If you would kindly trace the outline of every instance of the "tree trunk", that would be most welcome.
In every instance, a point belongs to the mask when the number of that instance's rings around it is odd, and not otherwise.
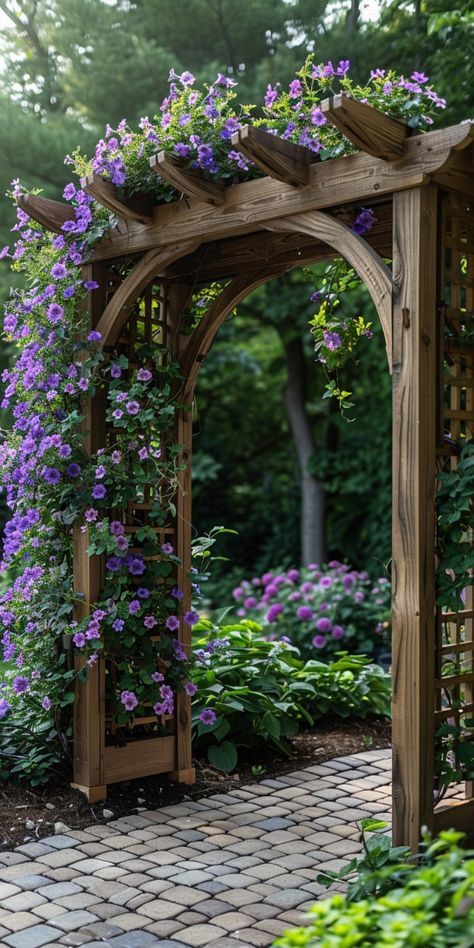
[[[288,379],[284,391],[284,401],[296,449],[301,475],[301,514],[300,518],[301,560],[303,565],[313,562],[320,564],[325,560],[325,492],[323,486],[309,471],[309,464],[316,450],[316,446],[311,423],[306,408],[306,381],[307,367],[301,338],[297,337],[289,340],[282,338],[285,352]]]

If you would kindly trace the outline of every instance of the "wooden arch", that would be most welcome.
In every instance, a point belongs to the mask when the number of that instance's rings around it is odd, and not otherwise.
[[[185,606],[190,606],[191,488],[192,423],[190,405],[198,368],[226,315],[254,288],[292,267],[336,254],[344,256],[365,281],[380,316],[393,377],[393,737],[394,841],[417,848],[422,825],[438,829],[451,825],[471,832],[474,826],[473,782],[452,787],[444,802],[433,796],[441,723],[460,722],[474,711],[474,589],[468,588],[463,609],[449,613],[436,606],[436,470],[456,468],[459,443],[474,436],[474,346],[462,342],[459,326],[474,317],[474,126],[470,122],[420,135],[362,103],[338,96],[322,105],[327,118],[360,150],[357,154],[320,163],[307,150],[255,128],[240,129],[233,143],[264,173],[264,177],[228,187],[218,186],[170,155],[155,155],[151,167],[176,189],[177,201],[157,207],[138,197],[128,197],[95,174],[82,183],[91,196],[118,216],[118,224],[96,247],[83,275],[100,283],[89,302],[90,324],[101,331],[106,352],[119,345],[132,351],[138,323],[181,363],[183,406],[173,439],[182,445],[183,463],[175,522],[163,528],[182,560],[176,578],[185,592]],[[193,780],[189,698],[180,695],[177,712],[168,736],[111,741],[114,724],[107,716],[104,694],[105,668],[99,661],[85,686],[79,686],[75,706],[75,782],[92,799],[103,798],[107,783],[153,773],[171,772],[180,780]],[[88,536],[77,531],[75,542],[75,583],[84,596],[83,613],[98,599],[103,578],[100,559],[87,557]],[[20,200],[25,211],[43,226],[58,233],[71,215],[70,207],[35,195]],[[187,333],[183,313],[193,292],[215,279],[226,286],[194,331]],[[84,448],[90,452],[107,443],[103,392],[85,407]],[[351,233],[348,225],[363,204],[374,208],[378,222],[364,240]],[[189,632],[183,627],[178,634],[187,647]],[[392,259],[392,274],[382,261]]]

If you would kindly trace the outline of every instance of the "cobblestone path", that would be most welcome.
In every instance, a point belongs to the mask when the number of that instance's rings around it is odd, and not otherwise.
[[[377,814],[389,816],[391,752],[378,750],[341,758],[224,794],[134,815],[22,846],[12,853],[0,853],[0,944],[9,948],[54,948],[86,945],[90,948],[200,948],[232,948],[270,945],[281,932],[304,921],[304,913],[323,891],[315,880],[320,868],[338,869],[359,850],[357,820]]]

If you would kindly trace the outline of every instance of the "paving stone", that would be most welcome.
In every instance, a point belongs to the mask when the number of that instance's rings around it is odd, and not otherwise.
[[[38,894],[45,897],[51,901],[55,901],[66,896],[77,894],[83,892],[80,886],[73,882],[61,882],[55,883],[51,882],[49,884],[37,889]]]
[[[208,919],[205,915],[197,911],[191,910],[187,910],[178,915],[176,921],[184,928],[193,925],[203,923],[207,923]]]
[[[212,895],[219,894],[228,890],[228,886],[216,881],[202,883],[197,887],[201,890]]]
[[[40,856],[39,859],[40,863],[52,867],[59,867],[68,866],[73,863],[81,860],[82,856],[83,855],[76,850],[71,848],[56,850],[57,851],[52,850]]]
[[[21,889],[26,891],[39,889],[53,883],[52,880],[47,877],[48,876],[37,874],[28,874],[30,875],[21,876],[17,878],[15,885]],[[2,888],[0,884],[0,893]]]
[[[149,919],[144,916],[141,916],[136,913],[128,911],[124,913],[121,908],[118,913],[113,916],[113,921],[111,924],[116,925],[120,930],[125,931],[136,930],[140,928],[144,928],[149,924]]]
[[[101,921],[96,922],[88,925],[80,930],[80,934],[91,936],[94,938],[104,940],[118,935],[123,934],[123,930],[117,924]]]
[[[58,899],[55,904],[63,905],[67,910],[75,910],[88,908],[96,902],[97,896],[90,893],[79,892],[80,893]]]
[[[173,918],[182,911],[182,907],[164,899],[154,899],[139,907],[137,910],[139,915],[143,915],[152,920],[157,920]]]
[[[146,948],[160,944],[155,935],[140,930],[124,933],[109,940],[109,944],[115,948]]]
[[[79,948],[83,945],[88,944],[93,940],[90,936],[83,934],[79,932],[74,932],[61,936],[59,944],[69,946],[72,948]]]
[[[38,924],[38,918],[33,913],[27,912],[11,912],[6,915],[1,917],[0,919],[2,926],[6,927],[9,931],[15,932]]]
[[[303,900],[301,891],[298,889],[292,889],[290,888],[283,891],[280,891],[267,896],[264,901],[269,904],[277,906],[283,910],[293,908],[301,904]]]
[[[236,888],[238,889],[229,889],[221,898],[234,907],[238,907],[245,906],[246,904],[255,902],[255,898],[254,893],[250,892],[248,890]]]
[[[186,928],[176,933],[175,938],[178,943],[182,943],[193,948],[200,948],[200,946],[205,946],[212,945],[212,941],[225,934],[225,930],[212,924],[198,924]]]
[[[257,948],[263,948],[261,947],[271,945],[274,940],[274,935],[253,929],[245,929],[239,932],[239,939],[234,940],[234,946],[244,945],[248,948],[254,946]],[[215,948],[214,944],[211,948]]]
[[[191,870],[182,872],[175,876],[173,880],[177,885],[192,886],[198,885],[201,883],[212,881],[212,877],[208,872],[201,870]]]
[[[49,942],[54,942],[58,932],[48,925],[39,924],[27,929],[4,937],[4,944],[13,948],[41,948]]]
[[[253,919],[258,920],[275,917],[280,914],[280,908],[276,906],[271,905],[260,902],[254,902],[245,906],[245,913],[251,916]]]
[[[56,903],[46,902],[44,904],[39,906],[34,909],[34,914],[46,921],[48,921],[53,918],[67,912],[67,908]]]
[[[18,848],[16,852],[27,857],[36,859],[38,857],[53,852],[53,848],[41,842],[35,842],[26,844]]]
[[[294,821],[280,817],[271,817],[273,818],[264,819],[252,824],[260,829],[267,831],[285,830],[294,825]]]
[[[249,915],[244,913],[233,911],[229,911],[213,918],[213,924],[224,929],[226,932],[237,932],[241,929],[253,924],[254,919]]]
[[[22,863],[28,861],[27,856],[20,853],[18,849],[13,852],[4,852],[0,854],[0,865],[7,867]]]
[[[0,901],[20,892],[22,887],[9,883],[0,883]]]
[[[90,908],[90,911],[98,917],[102,919],[108,919],[117,916],[123,912],[123,908],[121,906],[117,906],[107,902],[94,903]]]
[[[46,901],[44,897],[35,892],[26,891],[24,892],[20,891],[20,892],[5,899],[0,902],[1,907],[8,911],[14,912],[29,911],[40,905]]]
[[[98,917],[94,914],[86,910],[77,910],[79,911],[69,912],[56,918],[52,919],[51,924],[65,932],[67,932],[84,927],[91,923],[98,921]]]
[[[219,882],[230,887],[246,888],[248,886],[253,885],[256,881],[256,877],[245,873],[229,873],[219,877]]]

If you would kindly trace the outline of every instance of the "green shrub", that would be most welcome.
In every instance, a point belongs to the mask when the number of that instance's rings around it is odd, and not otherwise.
[[[202,621],[195,627],[193,648],[195,663],[191,678],[197,690],[193,703],[193,722],[195,746],[200,749],[207,748],[208,758],[213,765],[225,771],[233,770],[237,764],[239,748],[257,748],[264,750],[272,747],[284,753],[292,753],[288,738],[295,736],[302,721],[312,725],[317,719],[330,714],[345,718],[350,716],[363,717],[372,714],[388,716],[390,712],[390,677],[378,666],[369,664],[369,660],[363,656],[350,656],[343,653],[332,663],[313,661],[303,663],[296,648],[287,643],[270,641],[262,635],[262,627],[250,620],[218,628],[209,621]]]
[[[373,837],[365,842],[367,848],[365,857],[359,865],[360,879],[346,896],[339,894],[318,903],[311,910],[311,920],[309,926],[288,932],[275,942],[275,948],[371,948],[403,948],[407,946],[438,948],[471,948],[474,944],[474,851],[463,850],[459,845],[464,834],[446,830],[434,841],[425,840],[422,854],[416,862],[407,862],[408,851],[404,849],[392,850],[388,837]]]

